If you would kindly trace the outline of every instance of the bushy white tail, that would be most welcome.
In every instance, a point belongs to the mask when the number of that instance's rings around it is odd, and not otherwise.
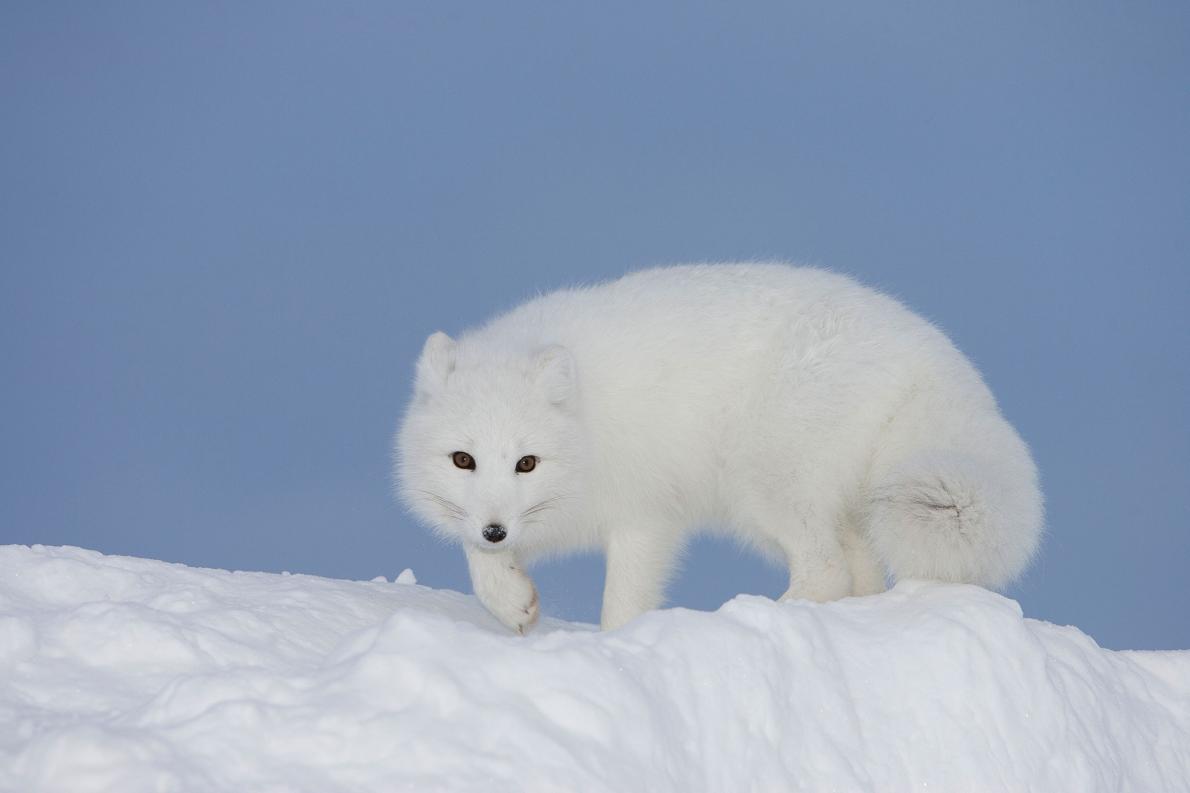
[[[1027,458],[1020,460],[992,460],[953,451],[928,451],[915,454],[891,468],[871,484],[868,493],[867,535],[872,547],[896,578],[918,578],[975,584],[1000,589],[1021,573],[1038,547],[1042,524],[1042,509],[1035,471]]]

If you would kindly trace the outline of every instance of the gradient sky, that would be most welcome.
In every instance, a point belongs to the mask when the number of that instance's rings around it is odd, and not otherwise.
[[[979,367],[1039,461],[1047,496],[1049,530],[1039,562],[1011,592],[1029,616],[1077,625],[1109,648],[1190,648],[1190,421],[1190,6],[1184,3],[522,3],[44,3],[0,5],[0,544],[66,544],[200,565],[369,578],[413,567],[423,584],[469,590],[461,552],[435,542],[390,499],[389,447],[423,338],[435,328],[456,332],[539,291],[658,263],[753,258],[799,259],[848,272],[899,297],[944,328]],[[728,543],[695,544],[670,599],[678,605],[712,609],[739,591],[779,595],[786,577]],[[597,620],[603,562],[585,556],[536,568],[547,613]]]

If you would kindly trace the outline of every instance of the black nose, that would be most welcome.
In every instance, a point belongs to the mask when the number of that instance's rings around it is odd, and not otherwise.
[[[498,543],[505,539],[507,535],[505,528],[501,525],[496,523],[492,523],[485,527],[482,533],[485,539],[493,543]]]

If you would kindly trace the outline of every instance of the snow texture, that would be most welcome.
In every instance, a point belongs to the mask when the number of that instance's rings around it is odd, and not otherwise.
[[[72,548],[0,546],[0,791],[156,791],[789,791],[857,790],[1190,791],[1190,652],[1110,652],[1077,630],[1023,618],[1017,603],[976,587],[904,582],[883,595],[819,604],[739,596],[713,614],[677,609],[652,612],[613,632],[547,619],[525,638],[509,634],[470,596],[418,586],[408,570],[391,583],[199,569]]]

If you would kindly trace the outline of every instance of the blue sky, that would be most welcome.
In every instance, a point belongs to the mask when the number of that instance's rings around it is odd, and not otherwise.
[[[898,296],[945,329],[980,367],[1041,464],[1050,525],[1041,559],[1012,592],[1029,616],[1078,625],[1108,647],[1190,648],[1189,598],[1190,298],[1190,7],[1180,3],[512,4],[234,4],[5,4],[0,10],[0,409],[0,543],[67,544],[209,566],[369,578],[413,567],[424,584],[468,589],[461,553],[434,541],[390,500],[389,441],[408,394],[413,359],[430,330],[458,331],[539,291],[663,262],[779,257],[841,269]],[[780,594],[785,576],[730,545],[698,542],[671,594],[675,604],[712,609],[738,591]],[[538,567],[546,611],[573,618],[596,619],[603,565],[592,556]]]

